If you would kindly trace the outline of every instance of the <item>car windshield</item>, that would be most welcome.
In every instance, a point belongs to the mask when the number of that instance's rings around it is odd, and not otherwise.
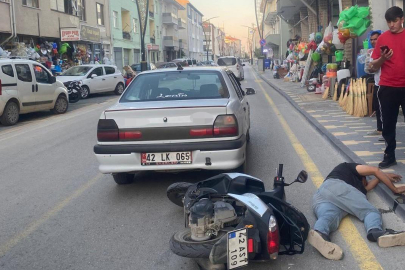
[[[220,72],[216,71],[170,71],[172,72],[151,73],[139,75],[130,85],[120,100],[120,102],[154,101],[171,100],[198,99],[228,98],[229,94],[222,76]]]
[[[63,76],[83,76],[87,74],[88,72],[92,67],[88,66],[75,66],[70,68],[60,75]]]
[[[235,65],[236,63],[236,58],[232,58],[234,57],[230,58],[219,58],[218,61],[218,65],[221,66],[228,66]]]

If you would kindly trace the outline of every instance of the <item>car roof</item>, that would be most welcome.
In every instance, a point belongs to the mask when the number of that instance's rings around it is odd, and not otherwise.
[[[16,63],[28,63],[26,62],[32,63],[39,64],[41,63],[32,60],[26,59],[16,59],[4,58],[0,58],[0,64],[1,62]]]
[[[183,67],[183,70],[181,71],[189,71],[187,70],[194,71],[200,71],[213,70],[223,72],[227,72],[229,69],[226,67],[219,67],[214,66],[210,67]],[[172,67],[174,68],[158,69],[154,70],[150,70],[142,72],[142,74],[157,73],[161,73],[173,71],[177,71],[179,69]]]

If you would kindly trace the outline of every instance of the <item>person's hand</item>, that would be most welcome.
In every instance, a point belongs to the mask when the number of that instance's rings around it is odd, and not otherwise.
[[[386,173],[387,176],[391,182],[395,183],[401,181],[402,177],[402,176],[399,175],[394,173]]]
[[[389,60],[390,60],[393,55],[393,50],[391,49],[387,52],[386,50],[382,51],[381,52],[381,57],[384,61]]]

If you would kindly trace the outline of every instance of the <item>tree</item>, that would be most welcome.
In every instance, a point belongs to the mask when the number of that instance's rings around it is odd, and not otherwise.
[[[254,52],[255,57],[259,58],[260,57],[262,56],[262,52],[261,48],[256,48]]]

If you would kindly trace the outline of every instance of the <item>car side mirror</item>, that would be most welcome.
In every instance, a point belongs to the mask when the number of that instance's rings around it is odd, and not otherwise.
[[[93,74],[92,73],[91,78],[93,78],[97,77],[97,74]]]
[[[52,76],[50,78],[50,83],[52,84],[56,82],[56,77]]]
[[[248,95],[252,95],[256,94],[256,93],[255,89],[251,88],[246,88],[246,94]]]

